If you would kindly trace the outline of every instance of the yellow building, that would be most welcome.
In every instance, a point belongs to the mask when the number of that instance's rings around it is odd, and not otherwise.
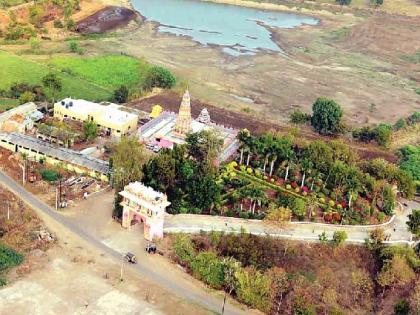
[[[79,152],[65,148],[56,147],[39,139],[18,133],[6,133],[0,132],[0,146],[12,152],[24,154],[29,158],[31,158],[37,161],[43,161],[48,164],[57,166],[79,174],[83,174],[107,182],[110,171],[108,162],[82,154]]]
[[[136,130],[138,122],[138,116],[119,109],[122,107],[116,104],[100,104],[91,102],[84,100],[75,100],[70,98],[66,98],[54,104],[54,116],[62,120],[66,118],[81,121],[91,121],[96,123],[99,128],[105,131],[107,135],[119,137],[130,133]]]

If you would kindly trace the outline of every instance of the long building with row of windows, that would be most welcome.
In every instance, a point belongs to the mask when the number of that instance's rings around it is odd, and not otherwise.
[[[96,123],[99,128],[105,131],[108,136],[112,136],[119,137],[136,131],[138,122],[138,116],[134,114],[121,110],[121,106],[116,104],[109,103],[105,104],[101,104],[79,99],[66,98],[54,104],[54,117],[61,119],[70,119],[83,122],[87,121]]]
[[[110,172],[109,163],[106,161],[91,157],[80,153],[80,152],[61,147],[57,147],[51,144],[36,138],[18,133],[8,133],[0,132],[0,146],[12,152],[24,154],[29,158],[39,161],[43,161],[48,164],[55,165],[73,172],[86,175],[103,181],[108,181]]]

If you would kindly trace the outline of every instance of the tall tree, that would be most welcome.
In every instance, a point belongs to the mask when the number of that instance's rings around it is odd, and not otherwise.
[[[340,105],[333,100],[321,97],[316,100],[312,107],[313,111],[311,122],[314,129],[320,133],[320,134],[329,135],[337,134],[339,130],[341,120],[343,113]]]
[[[52,102],[54,105],[58,92],[62,91],[62,80],[56,74],[52,73],[49,73],[42,78],[42,83],[44,87],[49,89],[51,91],[52,95]]]
[[[143,145],[139,143],[137,138],[133,137],[127,137],[123,136],[120,141],[115,144],[113,148],[113,152],[110,159],[110,164],[112,168],[112,183],[116,191],[121,191],[128,183],[141,180],[143,175],[143,166],[148,160],[149,156]]]

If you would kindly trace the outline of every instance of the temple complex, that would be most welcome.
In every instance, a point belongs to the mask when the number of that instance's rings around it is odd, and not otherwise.
[[[144,223],[144,236],[146,240],[151,241],[158,239],[163,238],[163,227],[164,223],[165,209],[170,205],[165,194],[155,191],[150,187],[146,186],[139,182],[133,182],[128,185],[119,193],[123,198],[121,204],[123,207],[122,226],[125,228],[130,228],[132,224],[139,223]]]
[[[187,90],[183,97],[178,114],[173,112],[164,111],[156,117],[140,127],[137,134],[141,142],[146,144],[146,147],[155,152],[165,148],[171,149],[175,145],[185,143],[185,138],[188,133],[195,132],[199,132],[203,130],[216,130],[224,142],[223,148],[218,160],[225,161],[236,152],[239,145],[236,137],[239,130],[212,123],[210,117],[208,110],[204,108],[197,119],[193,119],[191,113],[191,104],[190,95]]]

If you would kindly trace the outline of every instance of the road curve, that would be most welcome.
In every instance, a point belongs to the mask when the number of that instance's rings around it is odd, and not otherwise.
[[[53,219],[78,236],[93,246],[119,261],[121,261],[121,253],[107,246],[91,235],[87,233],[78,226],[57,212],[26,190],[3,172],[0,170],[0,184],[4,186],[21,199],[36,211],[39,211]],[[144,277],[151,280],[172,293],[193,303],[201,306],[209,311],[219,314],[221,314],[222,300],[212,296],[203,290],[193,292],[179,284],[165,278],[165,276],[153,271],[146,266],[139,264],[133,265],[127,265],[140,273]],[[245,315],[248,311],[243,311],[231,305],[227,304],[225,308],[225,314],[234,315]]]

